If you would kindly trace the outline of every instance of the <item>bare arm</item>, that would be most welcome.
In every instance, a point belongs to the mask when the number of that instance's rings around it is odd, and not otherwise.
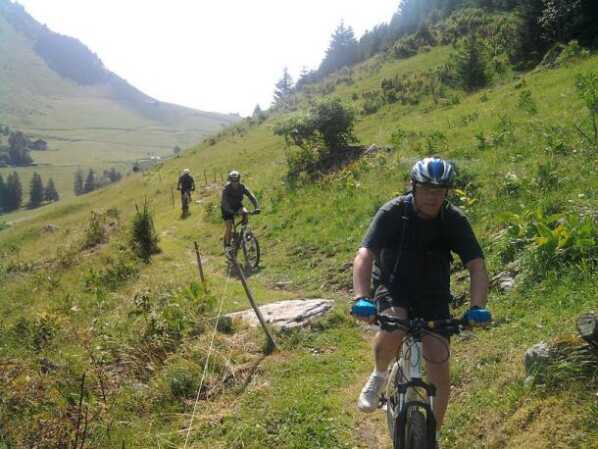
[[[245,188],[245,192],[244,193],[249,199],[253,205],[254,207],[254,209],[259,209],[259,205],[257,200],[253,193],[247,188]]]
[[[358,251],[353,264],[353,289],[355,298],[364,297],[370,297],[371,293],[371,287],[370,289],[372,267],[375,255],[369,248],[361,247]]]
[[[471,301],[470,299],[471,306],[485,307],[487,299],[489,284],[489,280],[485,265],[483,258],[477,258],[470,261],[466,264],[466,268],[469,270],[470,276],[470,293]]]

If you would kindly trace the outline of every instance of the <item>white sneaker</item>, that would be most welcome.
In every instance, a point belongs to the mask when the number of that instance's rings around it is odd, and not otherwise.
[[[372,412],[378,408],[379,404],[379,394],[386,382],[386,376],[377,376],[374,371],[369,377],[360,394],[357,406],[360,411],[368,413]]]

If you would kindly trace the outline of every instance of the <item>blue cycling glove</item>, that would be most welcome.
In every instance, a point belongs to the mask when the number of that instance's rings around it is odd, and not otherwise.
[[[366,298],[362,298],[354,302],[351,309],[351,314],[358,317],[369,318],[375,316],[377,312],[377,307],[373,300]]]
[[[487,324],[492,321],[492,317],[491,313],[488,309],[477,306],[472,306],[467,310],[463,316],[463,320],[471,324]]]

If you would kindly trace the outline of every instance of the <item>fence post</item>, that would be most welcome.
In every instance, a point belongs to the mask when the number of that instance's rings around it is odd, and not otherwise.
[[[197,242],[194,242],[195,251],[196,255],[199,272],[201,281],[203,286],[206,293],[208,292],[207,286],[205,278],[200,254],[199,249]]]
[[[267,346],[266,351],[268,354],[276,349],[276,344],[269,330],[266,325],[264,318],[256,304],[252,293],[247,283],[244,272],[240,267],[235,257],[232,254],[230,257],[230,261],[235,269],[239,274],[241,282],[250,303],[266,335],[267,341]]]

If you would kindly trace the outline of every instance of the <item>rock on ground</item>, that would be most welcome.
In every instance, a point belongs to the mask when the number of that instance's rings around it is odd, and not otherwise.
[[[296,300],[290,300],[280,301],[260,306],[259,308],[267,324],[283,330],[306,326],[308,324],[316,318],[322,316],[332,308],[334,304],[334,300],[320,299],[298,299]],[[249,309],[244,311],[228,314],[227,316],[233,319],[240,319],[246,322],[251,326],[256,327],[260,324],[253,309]]]

